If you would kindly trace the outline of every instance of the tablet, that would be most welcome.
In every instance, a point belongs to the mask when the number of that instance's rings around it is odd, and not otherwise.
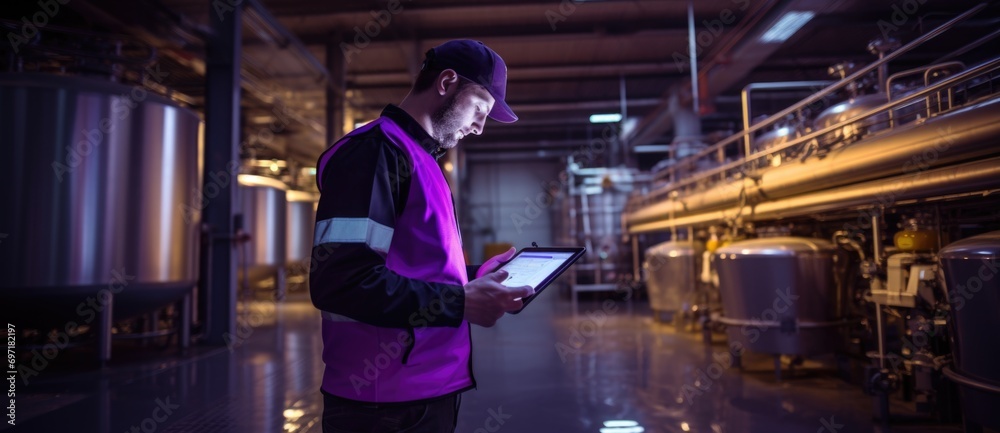
[[[509,261],[498,268],[508,271],[509,276],[501,283],[509,287],[531,286],[535,293],[523,299],[523,304],[520,310],[510,312],[515,315],[521,311],[550,284],[584,254],[586,249],[582,247],[530,247],[521,250]]]

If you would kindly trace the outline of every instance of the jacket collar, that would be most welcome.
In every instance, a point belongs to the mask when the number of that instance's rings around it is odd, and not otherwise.
[[[382,111],[381,116],[386,117],[398,125],[403,131],[417,142],[424,149],[436,159],[444,155],[448,151],[441,146],[440,142],[431,137],[427,131],[413,118],[409,114],[399,107],[390,103]]]

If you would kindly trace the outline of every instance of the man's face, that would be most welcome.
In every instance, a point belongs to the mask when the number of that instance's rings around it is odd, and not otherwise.
[[[496,101],[483,86],[466,81],[465,85],[460,86],[446,96],[446,100],[432,116],[433,138],[440,142],[443,147],[447,149],[454,148],[461,139],[471,134],[482,134],[487,116]]]

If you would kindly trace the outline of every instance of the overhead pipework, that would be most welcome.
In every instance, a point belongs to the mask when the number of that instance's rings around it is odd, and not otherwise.
[[[833,96],[892,59],[918,46],[981,9],[977,7],[809,97],[756,124],[750,125],[750,118],[743,121],[748,128],[654,174],[657,183],[649,194],[633,196],[630,200],[625,218],[629,233],[644,233],[692,223],[713,224],[739,219],[749,221],[768,218],[754,211],[769,202],[812,194],[831,188],[892,177],[904,180],[915,172],[997,154],[996,147],[982,145],[1000,133],[1000,126],[992,121],[1000,112],[1000,99],[990,85],[1000,65],[1000,58],[992,59],[893,97],[866,110],[858,110],[849,102],[835,109],[840,112],[850,111],[853,115],[803,129],[797,137],[769,141],[769,148],[753,149],[753,143],[789,117],[804,119],[803,110],[811,104]],[[924,153],[937,155],[917,167],[910,159]],[[902,115],[917,102],[923,115]],[[721,155],[738,155],[747,151],[751,154],[733,159]],[[706,166],[713,167],[690,173],[684,170]],[[931,65],[924,71],[929,71],[942,65]],[[957,65],[949,63],[948,68],[953,71]]]

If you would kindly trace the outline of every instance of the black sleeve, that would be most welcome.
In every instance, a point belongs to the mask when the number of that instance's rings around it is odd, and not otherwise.
[[[344,144],[332,155],[324,168],[320,182],[322,192],[317,211],[316,230],[310,276],[310,292],[313,303],[318,309],[377,326],[403,328],[421,326],[458,326],[462,321],[464,310],[464,291],[461,286],[429,282],[404,277],[386,268],[385,253],[398,216],[405,205],[410,185],[411,164],[407,156],[375,129]]]

